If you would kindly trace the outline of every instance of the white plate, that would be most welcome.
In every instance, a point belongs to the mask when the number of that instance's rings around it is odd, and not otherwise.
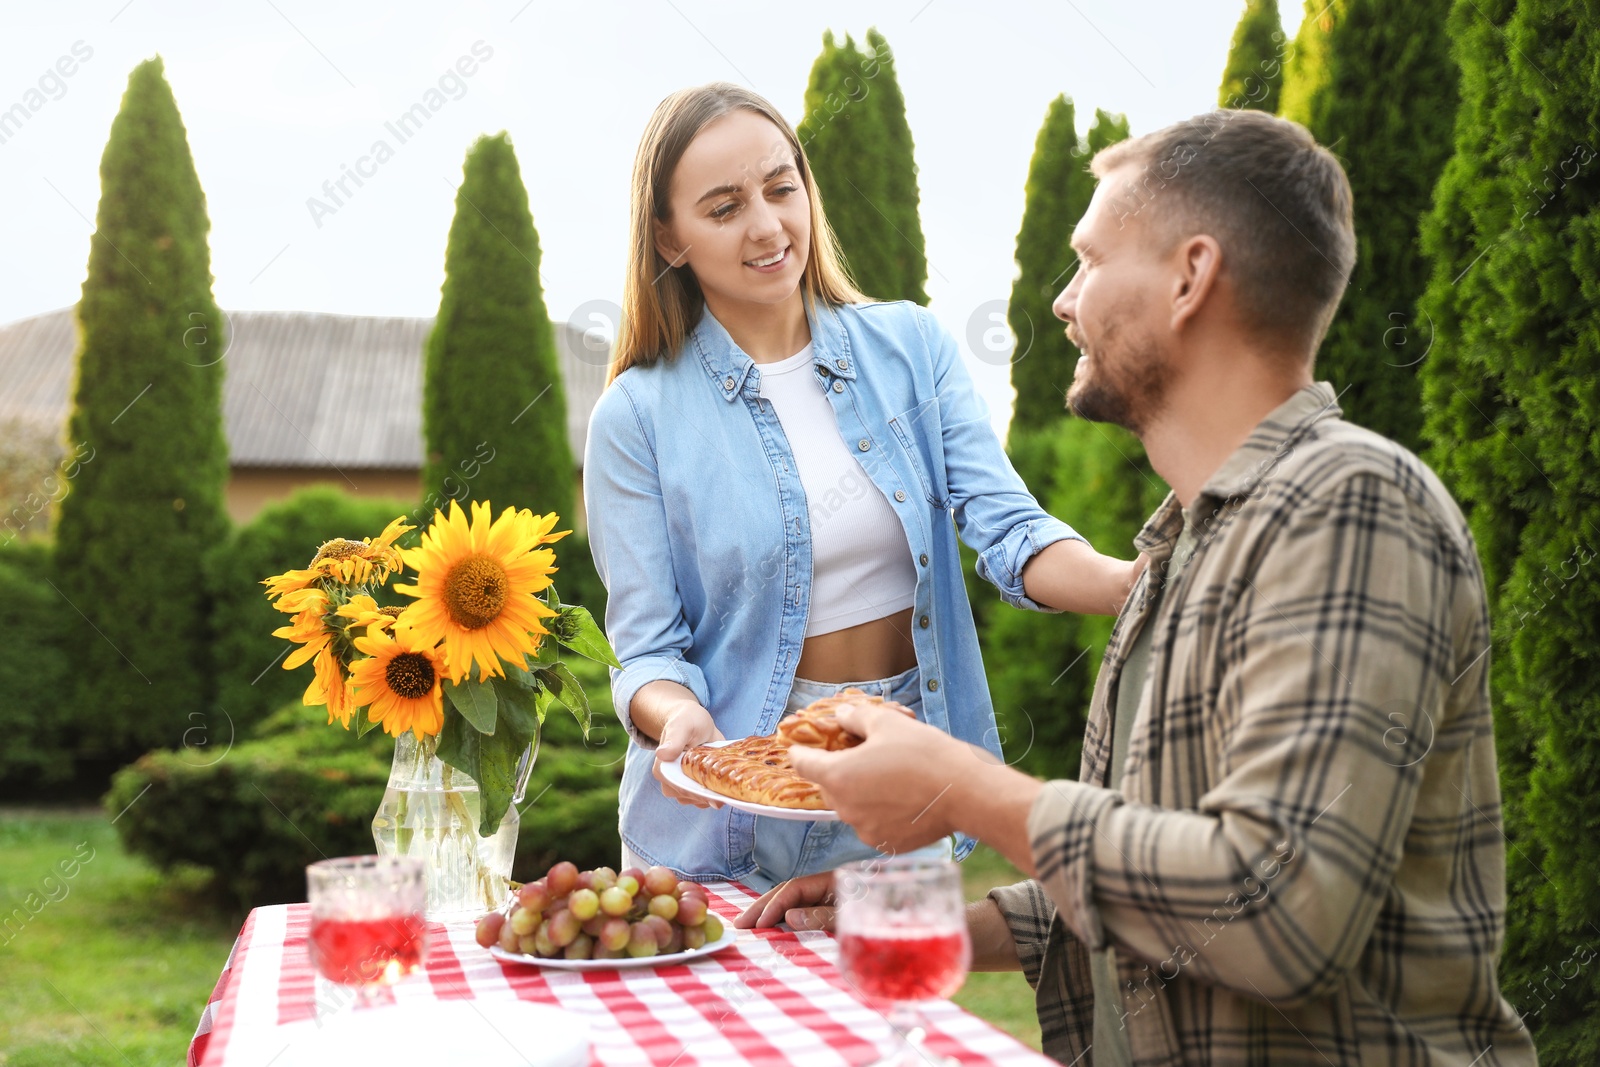
[[[720,938],[697,949],[646,957],[597,960],[569,960],[562,958],[548,958],[506,951],[496,944],[488,949],[493,956],[505,962],[530,964],[550,969],[577,971],[607,970],[641,968],[686,962],[718,952],[734,944],[737,939],[737,932],[731,924],[725,924],[723,934]]]
[[[661,764],[661,776],[673,786],[702,798],[718,802],[739,811],[785,820],[826,822],[839,820],[837,812],[830,809],[811,810],[780,807],[731,798],[715,791],[688,777],[681,769],[680,759]],[[735,742],[725,740],[709,743],[701,747],[720,748]]]
[[[589,1026],[579,1015],[548,1005],[516,1001],[458,1000],[407,1000],[400,1004],[340,1012],[319,1026],[311,1020],[279,1029],[252,1050],[229,1048],[229,1058],[259,1067],[307,1067],[346,1067],[358,1063],[470,1063],[477,1067],[581,1067],[590,1062]]]

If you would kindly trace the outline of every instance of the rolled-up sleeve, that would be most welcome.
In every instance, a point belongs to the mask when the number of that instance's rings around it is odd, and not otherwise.
[[[1068,539],[1087,540],[1065,523],[1044,512],[1017,473],[993,428],[986,404],[978,394],[961,357],[956,339],[927,311],[918,308],[918,323],[933,360],[947,488],[961,540],[978,552],[977,574],[995,586],[1006,603],[1028,610],[1051,613],[1059,611],[1034,601],[1024,593],[1022,570],[1030,559],[1049,544]]]
[[[664,505],[655,455],[632,397],[620,380],[607,387],[591,415],[584,459],[584,492],[590,543],[596,569],[607,590],[606,632],[623,667],[611,670],[614,709],[630,738],[645,748],[655,748],[656,741],[638,730],[631,718],[631,701],[641,687],[655,680],[669,680],[688,687],[703,706],[710,702],[703,671],[684,656],[693,643],[675,581]]]
[[[1031,987],[1037,990],[1051,927],[1055,914],[1055,907],[1041,884],[1034,879],[1005,886],[993,887],[986,896],[995,903],[1008,927],[1016,947],[1023,974]]]

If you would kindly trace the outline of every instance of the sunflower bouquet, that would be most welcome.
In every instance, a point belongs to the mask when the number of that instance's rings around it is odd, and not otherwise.
[[[472,777],[481,791],[478,832],[486,838],[495,832],[510,805],[519,762],[537,737],[551,703],[561,702],[589,737],[590,707],[580,682],[560,659],[557,645],[610,666],[621,666],[598,625],[585,607],[560,603],[553,582],[556,554],[550,546],[571,531],[553,532],[558,516],[507,507],[494,519],[488,502],[472,502],[470,517],[452,500],[448,517],[438,510],[416,549],[401,549],[395,542],[416,528],[397,517],[376,538],[331,540],[322,544],[308,566],[263,580],[275,608],[291,616],[291,623],[272,632],[299,645],[283,662],[286,670],[311,662],[314,674],[303,695],[306,706],[327,706],[328,720],[364,735],[378,726],[395,738],[409,731],[444,763]],[[411,584],[394,583],[393,591],[415,598],[406,606],[379,606],[375,595],[408,567],[416,574]]]

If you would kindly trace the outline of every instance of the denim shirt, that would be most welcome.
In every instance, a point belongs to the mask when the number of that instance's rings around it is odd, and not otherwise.
[[[620,835],[635,853],[696,880],[738,879],[752,872],[755,817],[732,809],[698,809],[666,798],[651,774],[655,743],[631,723],[630,702],[642,685],[665,678],[688,687],[728,738],[771,734],[783,713],[801,653],[810,605],[812,554],[807,501],[789,442],[770,401],[760,398],[760,369],[707,309],[676,356],[626,370],[604,391],[591,416],[584,463],[584,490],[594,562],[609,594],[605,628],[623,667],[611,670],[615,712],[630,737],[620,795]],[[918,568],[912,632],[927,722],[999,756],[1000,743],[960,564],[957,535],[980,553],[977,570],[1012,606],[1047,611],[1024,595],[1020,571],[1047,544],[1080,536],[1041,510],[1005,455],[952,338],[925,309],[907,302],[808,307],[815,380],[835,409],[840,433],[898,516]]]

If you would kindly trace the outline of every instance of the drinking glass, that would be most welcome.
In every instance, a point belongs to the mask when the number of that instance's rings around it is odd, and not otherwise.
[[[409,856],[364,856],[322,860],[307,867],[307,891],[312,914],[308,950],[319,979],[316,995],[317,1015],[319,1020],[349,1005],[368,1008],[379,1001],[381,990],[420,969],[426,952],[427,930],[424,914],[426,891],[423,859]]]
[[[939,1062],[920,1047],[926,1031],[917,1002],[948,998],[961,987],[972,960],[958,866],[954,862],[906,857],[868,860],[845,865],[835,874],[836,926],[843,974],[871,1005],[883,1011],[900,1039],[899,1051],[887,1063]]]

